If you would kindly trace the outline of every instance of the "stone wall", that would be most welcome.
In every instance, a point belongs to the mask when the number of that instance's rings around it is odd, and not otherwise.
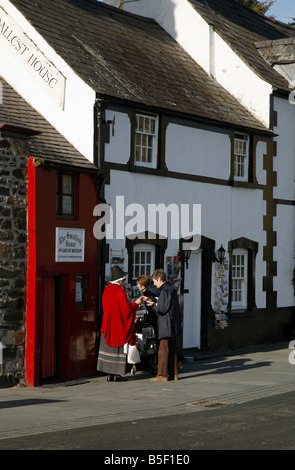
[[[23,382],[24,378],[25,328],[26,286],[26,257],[27,235],[27,182],[26,175],[28,152],[28,144],[27,140],[0,134],[0,258],[0,388],[12,386]]]

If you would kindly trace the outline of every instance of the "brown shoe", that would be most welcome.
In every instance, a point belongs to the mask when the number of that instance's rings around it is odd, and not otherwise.
[[[168,382],[168,377],[158,376],[155,377],[150,379],[151,382]]]

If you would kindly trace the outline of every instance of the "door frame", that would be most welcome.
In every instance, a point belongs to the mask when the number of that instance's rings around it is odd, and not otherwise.
[[[42,333],[43,311],[43,285],[41,281],[41,294],[42,297],[41,302],[41,306],[40,325],[41,329],[40,333],[40,384],[47,382],[54,381],[58,381],[62,379],[63,359],[63,347],[64,343],[63,339],[64,325],[64,303],[65,281],[65,275],[59,274],[54,274],[52,275],[46,275],[41,277],[42,280],[49,277],[54,279],[54,287],[55,331],[55,365],[56,371],[54,375],[46,377],[43,377],[42,372]]]
[[[198,249],[191,252],[190,258],[188,262],[189,264],[188,268],[184,267],[184,287],[183,294],[184,292],[183,305],[183,349],[196,348],[201,349],[201,309],[202,301],[201,303],[202,293],[202,250]],[[188,311],[189,315],[185,316]],[[188,333],[192,333],[189,337]],[[193,308],[194,304],[196,308]]]

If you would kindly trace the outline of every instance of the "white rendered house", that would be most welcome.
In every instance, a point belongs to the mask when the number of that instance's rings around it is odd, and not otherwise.
[[[208,0],[210,8],[202,1],[170,0],[123,2],[123,9],[92,0],[60,0],[49,6],[41,0],[38,7],[27,0],[3,0],[0,10],[1,75],[81,153],[100,167],[105,177],[101,207],[94,208],[94,232],[105,255],[105,274],[109,275],[112,264],[119,263],[129,273],[131,285],[141,273],[151,274],[156,267],[164,267],[170,279],[178,283],[183,315],[183,348],[219,348],[287,338],[292,328],[294,301],[292,280],[294,264],[294,106],[289,100],[289,84],[285,77],[272,68],[258,50],[247,41],[249,17],[253,18],[252,42],[292,37],[294,31],[231,4],[226,0]],[[225,259],[222,264],[216,261],[216,252],[221,245],[225,250]],[[183,258],[184,248],[190,248],[188,264]],[[110,207],[110,219],[103,218],[107,203]],[[186,247],[188,235],[193,237],[193,243]]]

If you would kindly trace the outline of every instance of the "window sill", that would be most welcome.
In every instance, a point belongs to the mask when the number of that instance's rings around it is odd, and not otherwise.
[[[263,189],[264,186],[255,182],[243,181],[229,179],[228,182],[229,186],[230,186],[238,188],[259,189]]]
[[[77,220],[76,216],[74,215],[56,215],[56,219],[59,220],[69,220],[73,221]]]
[[[165,168],[161,169],[154,167],[143,166],[131,164],[128,165],[128,170],[131,172],[143,173],[152,174],[160,176],[165,176],[167,173],[167,169]]]

